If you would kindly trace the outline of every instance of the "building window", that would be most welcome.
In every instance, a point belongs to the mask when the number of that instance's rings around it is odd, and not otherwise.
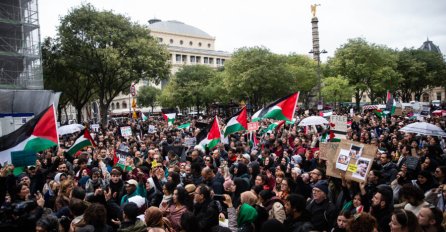
[[[225,61],[225,59],[221,59],[221,64],[224,65]]]
[[[190,61],[191,63],[195,63],[196,61],[196,57],[194,56],[190,56]]]
[[[214,62],[214,58],[210,57],[209,60],[209,64],[213,64]]]
[[[113,103],[111,103],[111,110],[114,110],[115,108],[115,104]]]
[[[183,40],[180,40],[180,45],[183,45]]]
[[[192,46],[193,44],[192,40],[191,42],[190,40],[189,45]]]
[[[182,62],[186,63],[187,61],[187,55],[182,55]]]
[[[208,64],[209,62],[209,58],[208,57],[204,57],[204,64]]]
[[[216,60],[216,64],[219,65],[220,65],[221,61],[220,58],[217,58]]]
[[[163,38],[159,37],[158,36],[158,41],[161,42],[163,42]]]
[[[122,107],[123,109],[127,109],[127,103],[126,102],[122,102]]]
[[[439,101],[443,100],[441,99],[442,93],[441,92],[437,92],[436,94],[437,96],[437,100],[441,100]]]
[[[198,46],[201,47],[202,45],[201,41],[200,43],[199,41]]]
[[[429,102],[429,94],[425,93],[422,95],[422,99],[424,99],[421,101],[425,102]]]
[[[208,48],[211,48],[211,44],[209,42],[208,44]]]
[[[196,58],[196,63],[201,63],[201,58],[202,57],[198,56]]]
[[[181,62],[181,55],[180,54],[176,54],[176,62],[179,63]]]
[[[174,42],[174,40],[172,39],[170,39],[170,44],[173,44]]]
[[[118,101],[116,104],[116,109],[120,109],[120,103]]]

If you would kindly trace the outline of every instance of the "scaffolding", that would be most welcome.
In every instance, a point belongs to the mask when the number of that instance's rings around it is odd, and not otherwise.
[[[38,15],[38,5],[37,0],[0,0],[0,89],[43,89],[43,79],[41,63],[40,40],[40,33]]]

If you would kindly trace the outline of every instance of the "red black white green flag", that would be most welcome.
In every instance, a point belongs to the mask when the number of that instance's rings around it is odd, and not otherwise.
[[[36,153],[58,145],[58,132],[57,132],[55,111],[53,105],[52,105],[46,109],[15,131],[0,138],[0,162],[2,163],[7,162],[16,166],[19,166],[31,158],[35,158]]]
[[[297,92],[284,97],[279,99],[258,111],[252,116],[252,121],[254,122],[264,118],[270,118],[278,120],[292,121],[294,116],[299,96],[299,92]]]
[[[205,138],[198,143],[205,148],[211,149],[217,145],[221,140],[221,134],[217,116],[216,115],[211,124],[210,130],[209,128],[208,131],[206,138]]]
[[[82,148],[90,146],[96,146],[96,145],[89,132],[88,129],[84,129],[80,134],[72,146],[66,151],[68,154],[72,156],[82,149]]]
[[[226,137],[230,134],[235,133],[241,131],[247,130],[248,126],[246,106],[245,106],[238,112],[231,117],[226,124],[225,130],[224,133],[224,137]]]

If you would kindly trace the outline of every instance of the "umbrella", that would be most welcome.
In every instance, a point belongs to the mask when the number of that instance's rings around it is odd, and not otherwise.
[[[429,123],[423,122],[417,122],[406,125],[405,127],[404,127],[400,129],[400,131],[410,133],[415,133],[423,135],[437,136],[446,137],[446,134],[442,129],[435,125]]]
[[[70,124],[68,125],[62,126],[57,129],[59,135],[63,135],[75,133],[80,131],[85,128],[84,127],[84,126],[80,124]]]
[[[325,118],[318,116],[312,116],[305,118],[297,125],[299,126],[303,126],[318,125],[329,124],[329,123]]]

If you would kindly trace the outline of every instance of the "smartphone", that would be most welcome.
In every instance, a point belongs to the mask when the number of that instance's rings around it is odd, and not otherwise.
[[[222,201],[222,203],[225,199],[224,195],[222,194],[214,194],[213,199],[215,200]]]

